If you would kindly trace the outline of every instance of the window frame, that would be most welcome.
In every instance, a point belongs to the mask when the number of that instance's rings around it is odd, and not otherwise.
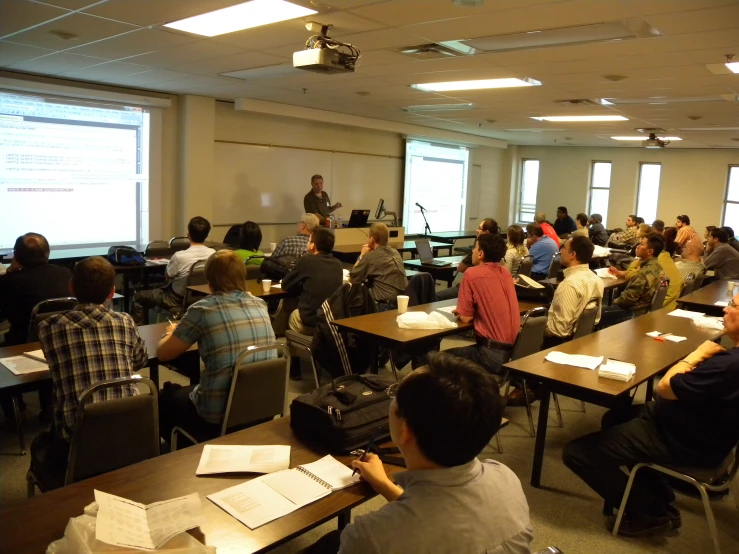
[[[728,167],[726,180],[725,191],[722,209],[721,222],[722,226],[726,226],[726,216],[727,208],[729,204],[735,204],[739,205],[739,201],[735,201],[729,200],[729,188],[731,180],[732,169],[735,169],[737,172],[737,179],[739,182],[739,164],[729,164]]]
[[[538,162],[537,177],[537,195],[538,193],[538,188],[541,165],[541,160],[538,158],[522,158],[520,161],[520,167],[518,183],[518,191],[516,205],[516,223],[533,223],[536,213],[536,204],[534,204],[533,215],[530,221],[524,221],[521,215],[522,211],[521,208],[523,205],[522,199],[524,188],[524,169],[526,162],[533,161]]]
[[[593,213],[592,202],[593,190],[607,190],[609,194],[608,204],[610,204],[610,187],[612,180],[613,162],[610,160],[591,160],[590,171],[590,175],[588,188],[587,209],[588,213],[586,214],[589,216]],[[593,179],[595,172],[595,164],[606,163],[610,165],[609,187],[593,187]],[[603,226],[607,225],[607,209],[605,214],[600,214],[604,217]]]
[[[642,182],[642,170],[645,165],[655,165],[660,167],[660,171],[658,184],[657,191],[657,201],[655,213],[655,219],[658,215],[659,201],[659,192],[661,185],[662,171],[661,173],[662,166],[662,162],[639,162],[639,167],[637,189],[636,200],[635,205],[635,209],[634,213],[639,217],[639,199],[641,190]]]

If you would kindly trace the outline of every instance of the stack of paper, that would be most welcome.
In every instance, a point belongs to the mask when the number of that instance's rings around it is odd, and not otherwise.
[[[595,272],[598,276],[604,279],[612,279],[614,280],[618,278],[610,273],[609,272],[609,268],[599,268],[595,270]]]
[[[635,365],[629,363],[618,361],[619,360],[608,359],[605,363],[601,365],[598,371],[599,377],[601,377],[626,382],[630,381],[634,377],[635,371]]]
[[[451,321],[446,317],[440,313],[436,312],[432,312],[428,314],[424,312],[407,312],[396,317],[396,321],[399,328],[406,329],[445,329],[454,328],[458,327],[457,323]]]
[[[727,307],[728,305],[728,301],[716,301],[714,304],[714,305],[722,307]]]
[[[724,323],[722,318],[718,317],[713,317],[701,315],[693,318],[693,322],[697,327],[702,328],[712,329],[722,331],[724,330]]]
[[[594,246],[593,257],[595,258],[599,258],[608,257],[612,251],[608,248],[596,245]]]
[[[24,355],[10,357],[0,359],[0,364],[4,365],[9,370],[16,375],[22,375],[49,370],[48,365],[44,362],[38,360]]]
[[[555,351],[547,354],[545,359],[558,364],[569,365],[594,370],[600,365],[604,356],[573,355]]]
[[[656,339],[659,339],[672,342],[681,342],[687,340],[686,337],[678,336],[674,335],[670,333],[662,333],[658,331],[651,331],[653,332],[646,333],[646,335]]]
[[[693,319],[700,316],[704,316],[705,314],[700,312],[696,312],[680,309],[675,309],[668,314],[669,316],[680,317],[689,319]]]
[[[289,468],[291,447],[279,445],[271,446],[210,445],[205,445],[203,451],[198,468],[196,470],[196,475],[243,472],[264,473],[271,473]]]

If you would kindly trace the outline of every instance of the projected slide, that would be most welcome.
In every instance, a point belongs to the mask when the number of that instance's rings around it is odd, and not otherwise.
[[[137,108],[103,108],[86,105],[65,104],[40,98],[0,94],[0,205],[2,209],[2,224],[0,228],[0,248],[11,248],[19,235],[31,231],[44,234],[53,247],[72,247],[94,245],[133,244],[141,241],[141,213],[147,209],[141,200],[147,197],[148,153],[141,152],[144,147],[148,148],[148,114]]]

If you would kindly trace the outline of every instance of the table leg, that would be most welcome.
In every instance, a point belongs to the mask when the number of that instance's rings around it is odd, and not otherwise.
[[[337,518],[338,522],[338,530],[341,531],[349,524],[351,523],[351,509],[347,509],[339,513]]]
[[[546,436],[550,398],[550,392],[547,386],[543,384],[542,389],[542,397],[540,401],[537,432],[535,442],[535,447],[531,481],[531,485],[535,487],[540,487],[540,483],[544,452]]]
[[[14,415],[15,417],[21,455],[26,455],[26,448],[24,435],[23,430],[23,426],[21,416],[21,412],[19,404],[20,395],[14,395],[12,400],[13,404]]]
[[[653,393],[654,381],[653,377],[651,377],[647,380],[647,384],[645,402],[650,402],[653,398]]]
[[[154,383],[158,390],[159,388],[159,367],[158,362],[152,362],[149,364],[150,374],[150,378]]]
[[[129,275],[127,271],[122,271],[123,283],[123,311],[129,314],[130,310],[129,300],[130,284]]]

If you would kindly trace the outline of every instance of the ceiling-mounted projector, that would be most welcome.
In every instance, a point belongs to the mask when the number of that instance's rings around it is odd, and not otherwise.
[[[340,42],[330,38],[327,34],[331,26],[308,21],[306,28],[310,31],[319,31],[320,34],[311,36],[306,43],[304,50],[293,53],[293,66],[299,69],[327,74],[344,73],[350,73],[354,72],[357,60],[360,56],[359,49],[350,44]]]
[[[656,148],[663,148],[667,146],[670,142],[669,140],[663,140],[657,137],[655,133],[650,133],[647,140],[642,141],[642,146],[645,148],[655,149]]]

